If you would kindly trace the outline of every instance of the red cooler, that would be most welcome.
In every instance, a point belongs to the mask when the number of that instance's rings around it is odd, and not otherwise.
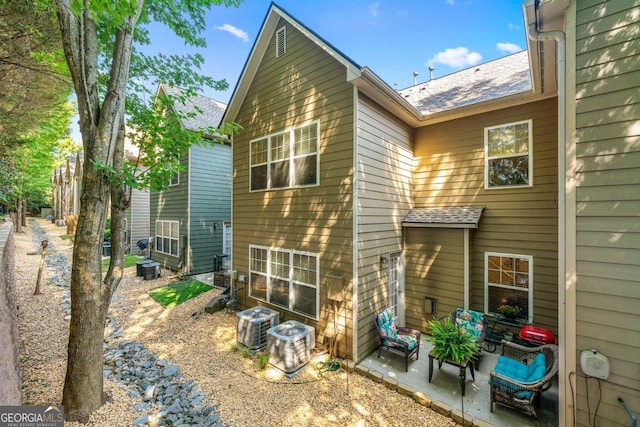
[[[521,328],[519,333],[519,337],[524,340],[537,344],[556,344],[556,338],[550,330],[540,327],[532,325],[526,325]]]

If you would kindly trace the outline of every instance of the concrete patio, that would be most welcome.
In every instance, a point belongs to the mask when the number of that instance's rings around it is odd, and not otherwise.
[[[419,360],[410,361],[409,371],[405,372],[403,357],[383,350],[379,360],[376,351],[355,367],[360,373],[381,381],[391,388],[408,394],[410,391],[423,393],[425,402],[431,402],[431,407],[438,412],[449,414],[461,425],[463,411],[466,425],[487,426],[492,425],[498,427],[529,426],[558,426],[558,391],[556,383],[550,390],[543,393],[540,408],[540,416],[538,421],[511,408],[496,404],[493,414],[490,411],[489,374],[497,362],[500,347],[493,353],[483,352],[479,368],[475,373],[475,382],[467,370],[465,397],[462,398],[459,385],[458,368],[445,363],[439,370],[437,361],[434,361],[432,382],[428,383],[428,355],[432,346],[423,334],[420,350]]]

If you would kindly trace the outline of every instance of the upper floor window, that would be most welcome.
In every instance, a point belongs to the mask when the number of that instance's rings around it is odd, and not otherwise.
[[[290,129],[251,141],[250,146],[250,187],[251,191],[260,190],[318,185],[319,158],[318,154],[319,138],[319,125],[317,121],[313,123]]]
[[[283,55],[286,51],[286,27],[281,27],[276,33],[276,58],[277,58]]]
[[[489,189],[496,188],[502,188],[532,186],[533,182],[532,135],[532,120],[518,122],[491,127],[484,128],[485,152],[485,188]]]

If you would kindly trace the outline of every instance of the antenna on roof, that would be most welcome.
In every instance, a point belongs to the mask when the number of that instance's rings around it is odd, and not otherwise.
[[[432,66],[430,66],[428,67],[429,71],[429,80],[432,80],[433,76],[433,71],[436,69]]]
[[[420,74],[416,71],[413,72],[414,82],[414,87],[417,83],[417,76]]]
[[[394,90],[398,90],[397,89],[398,82],[396,80],[394,83]]]

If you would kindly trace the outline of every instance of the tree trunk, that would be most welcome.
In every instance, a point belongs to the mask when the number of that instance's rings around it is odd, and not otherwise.
[[[83,190],[74,246],[71,282],[71,314],[67,368],[62,401],[65,408],[65,418],[70,421],[75,420],[86,421],[91,413],[98,409],[103,403],[103,339],[106,316],[111,296],[111,286],[103,283],[101,268],[101,250],[110,191],[106,173],[95,166],[113,167],[115,146],[124,114],[125,90],[129,69],[133,32],[143,5],[143,0],[133,2],[132,16],[124,16],[115,34],[111,67],[104,99],[100,103],[97,80],[99,75],[98,56],[99,49],[97,25],[89,1],[85,1],[79,15],[73,12],[69,0],[55,0],[65,55],[75,86],[85,158],[83,170]],[[122,251],[121,247],[111,249],[117,253]]]
[[[127,198],[122,185],[116,182],[112,182],[110,187],[111,199],[111,254],[109,268],[105,277],[104,282],[105,286],[109,287],[112,296],[123,277],[123,264],[125,239],[124,238],[124,225],[125,213],[128,206]],[[122,124],[118,132],[118,136],[114,152],[114,158],[113,167],[116,175],[122,174],[124,158],[124,144],[125,132],[124,117],[122,117]]]
[[[27,225],[27,207],[26,198],[22,198],[22,207],[23,205],[22,214],[22,225],[26,227]]]
[[[102,172],[95,169],[91,161],[85,161],[83,176],[85,185],[81,199],[81,213],[79,217],[74,245],[71,281],[71,314],[67,369],[62,402],[65,408],[65,419],[85,422],[91,413],[100,407],[103,402],[102,392],[103,388],[103,337],[106,314],[110,297],[109,288],[102,285],[101,260],[101,248],[103,233],[106,221],[107,203],[109,196],[109,185]]]
[[[21,199],[17,199],[16,202],[16,214],[15,229],[16,233],[21,233],[22,231],[22,206]]]
[[[41,292],[41,281],[45,263],[46,250],[48,245],[48,241],[44,239],[41,243],[41,258],[38,271],[36,284],[35,288],[34,295],[39,295]]]

